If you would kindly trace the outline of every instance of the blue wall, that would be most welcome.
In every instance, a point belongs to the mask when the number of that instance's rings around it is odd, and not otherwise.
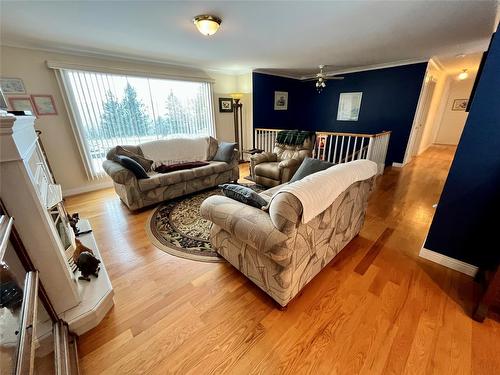
[[[257,73],[253,73],[253,109],[254,127],[282,128],[364,133],[375,133],[387,130],[392,131],[386,164],[403,161],[406,148],[427,64],[421,63],[397,67],[345,74],[345,79],[341,81],[329,81],[321,94],[316,93],[315,82],[302,82],[298,80]],[[336,120],[340,92],[363,92],[360,114],[357,122]],[[273,111],[274,91],[289,91],[289,111]]]
[[[253,119],[254,127],[259,128],[294,129],[300,129],[302,124],[296,119],[295,113],[300,105],[298,96],[300,80],[258,73],[253,73],[252,77],[253,91]],[[289,97],[288,110],[282,111],[274,111],[274,91],[283,91],[288,92]]]
[[[500,227],[498,215],[500,211],[500,39],[498,31],[493,39],[476,90],[463,133],[442,194],[425,244],[426,248],[477,266],[491,266],[500,260],[500,247],[496,238]]]

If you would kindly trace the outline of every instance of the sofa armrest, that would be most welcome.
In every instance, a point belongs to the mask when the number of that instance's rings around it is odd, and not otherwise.
[[[252,155],[250,159],[253,165],[256,165],[265,162],[276,162],[277,160],[277,154],[269,152],[265,152],[253,155]]]
[[[287,240],[288,236],[276,229],[268,213],[262,210],[242,203],[227,197],[218,195],[209,197],[201,204],[200,209],[201,216],[228,232],[237,239],[257,250],[267,252],[275,246]]]
[[[302,161],[301,159],[285,159],[287,160],[283,160],[279,163],[280,173],[280,182],[283,183],[290,181],[293,176],[299,167]]]
[[[136,176],[128,169],[124,167],[118,163],[111,160],[105,160],[102,165],[105,171],[112,179],[116,183],[124,185],[128,184],[132,184],[137,182]]]
[[[301,164],[302,160],[294,159],[287,159],[279,162],[278,166],[280,167],[278,168],[292,168],[290,169],[297,168]]]

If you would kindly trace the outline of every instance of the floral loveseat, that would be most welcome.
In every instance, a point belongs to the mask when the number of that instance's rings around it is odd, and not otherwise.
[[[145,179],[139,179],[128,169],[113,160],[116,154],[116,146],[107,153],[106,159],[103,163],[103,167],[106,173],[112,178],[116,192],[125,205],[131,210],[135,210],[167,200],[229,182],[238,180],[239,176],[238,159],[238,151],[235,150],[231,162],[213,161],[218,149],[218,141],[211,137],[203,137],[203,139],[175,139],[161,140],[140,144],[136,146],[120,146],[127,150],[153,160],[156,164],[164,162],[195,161],[193,160],[206,161],[210,164],[205,166],[166,173],[157,173],[153,171],[147,171],[149,178]]]
[[[282,306],[286,306],[290,300],[344,248],[360,231],[364,222],[368,198],[374,184],[377,164],[367,161],[373,164],[373,176],[351,184],[329,205],[323,205],[323,211],[306,223],[302,221],[303,207],[297,197],[288,192],[279,192],[286,184],[274,187],[261,193],[262,197],[271,202],[267,211],[250,206],[224,196],[211,196],[201,204],[201,216],[213,222],[210,240],[215,249],[228,261]],[[309,176],[314,183],[317,173]]]

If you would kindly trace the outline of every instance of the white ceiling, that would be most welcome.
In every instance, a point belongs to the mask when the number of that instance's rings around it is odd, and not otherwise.
[[[466,69],[471,72],[473,71],[477,71],[482,57],[482,53],[474,53],[474,54],[454,56],[443,56],[432,58],[446,73],[451,74],[457,74]]]
[[[432,56],[475,52],[486,49],[496,21],[497,5],[496,1],[409,1],[395,2],[363,1],[336,2],[330,1],[205,1],[201,2],[107,1],[94,2],[90,1],[33,1],[29,2],[0,0],[0,40],[2,44],[82,52],[159,62],[179,64],[238,73],[247,72],[252,69],[270,69],[275,72],[301,76],[316,72],[318,64],[328,64],[330,71],[344,71],[354,68],[398,62],[426,60]],[[203,13],[215,14],[223,19],[220,31],[209,39],[198,33],[191,21],[193,16]]]

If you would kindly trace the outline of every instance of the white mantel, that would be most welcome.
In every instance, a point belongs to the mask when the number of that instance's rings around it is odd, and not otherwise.
[[[0,196],[10,216],[14,218],[16,227],[32,262],[40,273],[40,279],[56,311],[61,317],[65,318],[76,333],[80,334],[97,325],[113,304],[113,290],[103,263],[98,282],[89,282],[78,280],[71,270],[66,259],[63,245],[44,201],[38,182],[37,174],[42,168],[47,175],[46,179],[53,185],[53,179],[48,170],[43,153],[40,148],[34,126],[36,118],[32,116],[16,116],[0,114]],[[95,253],[99,253],[93,237],[85,241],[94,247]]]

